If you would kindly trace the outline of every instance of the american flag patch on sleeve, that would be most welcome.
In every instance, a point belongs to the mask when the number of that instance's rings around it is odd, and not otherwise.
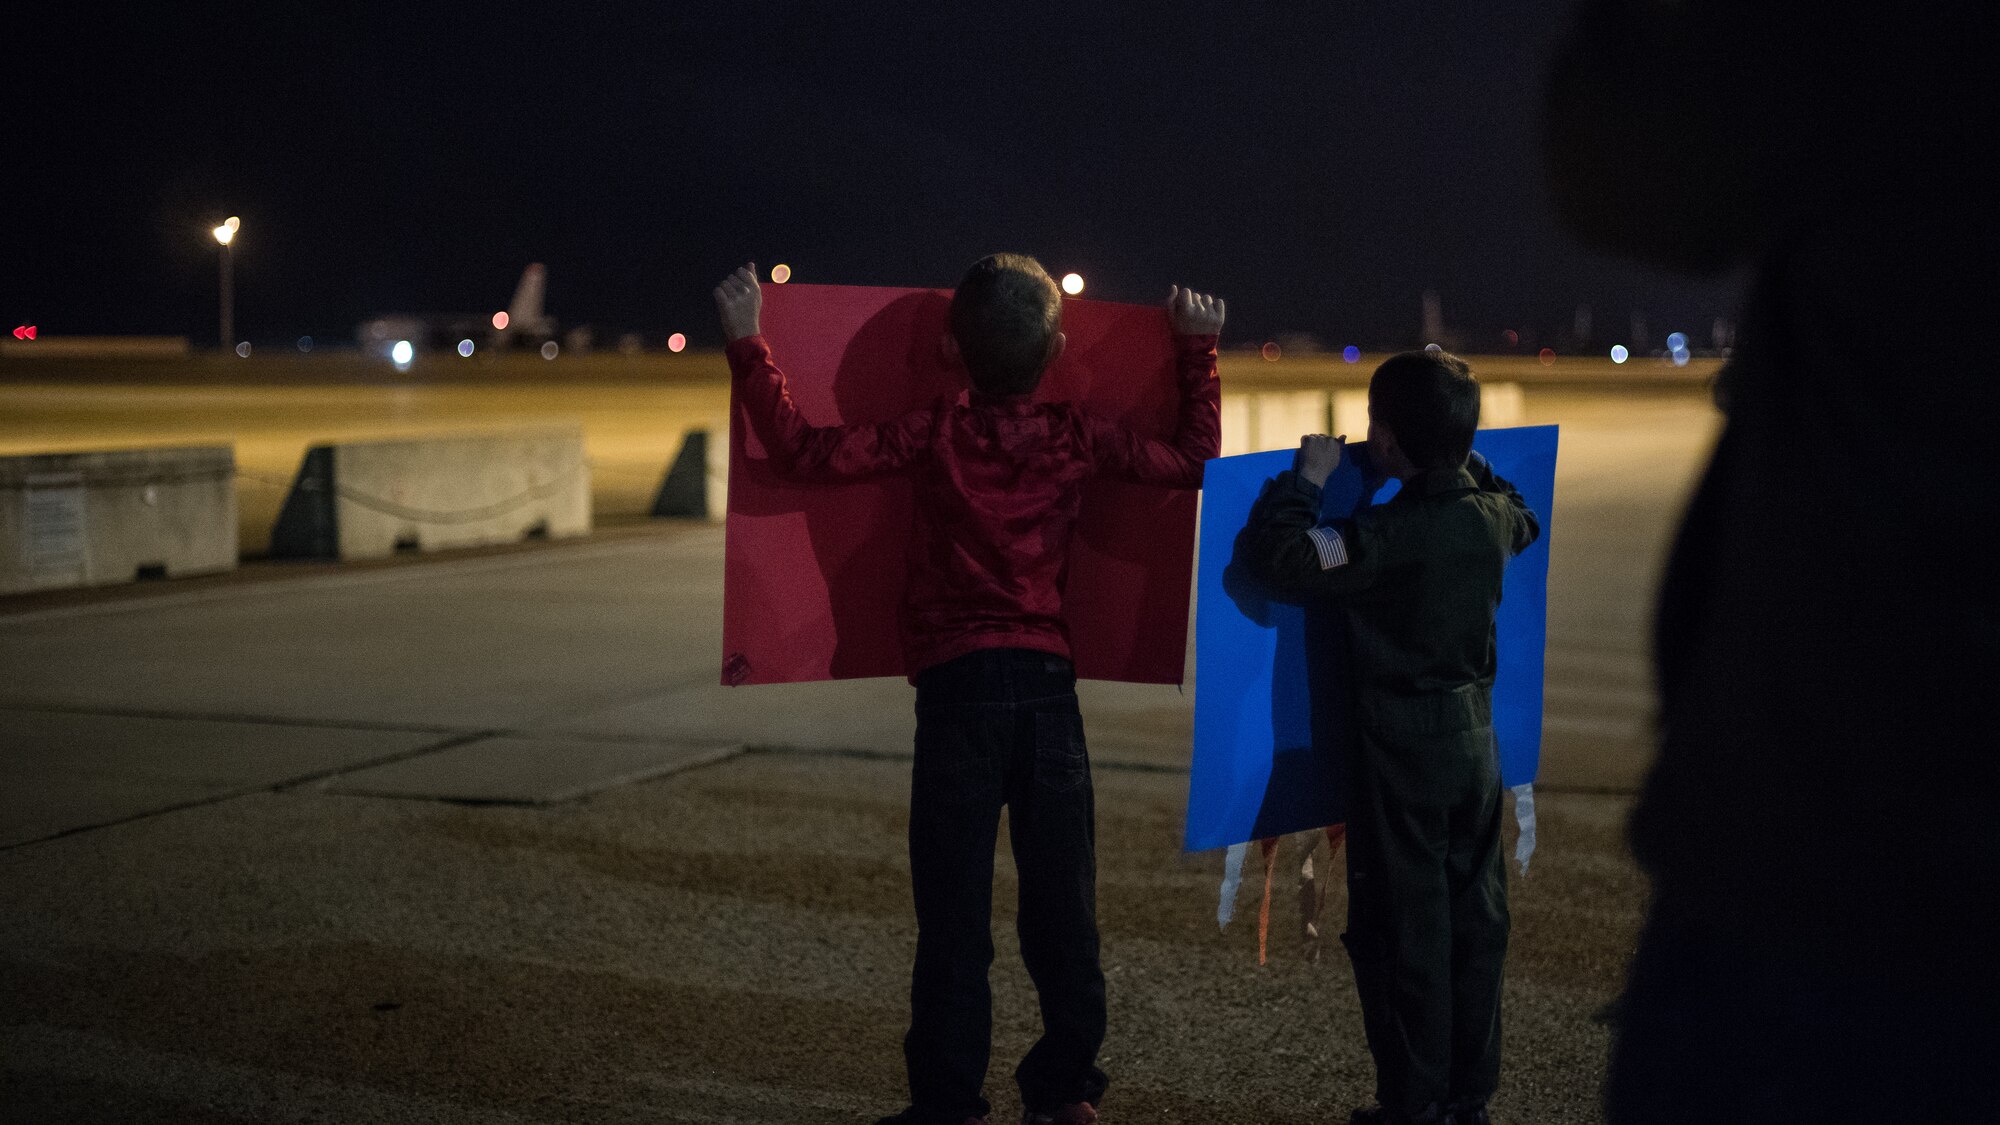
[[[1310,529],[1307,534],[1316,548],[1321,570],[1327,570],[1347,564],[1349,560],[1346,545],[1339,532],[1330,527],[1321,526]]]

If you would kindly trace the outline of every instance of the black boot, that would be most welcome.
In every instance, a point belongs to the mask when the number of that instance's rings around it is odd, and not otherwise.
[[[1491,1125],[1491,1119],[1484,1102],[1454,1104],[1448,1108],[1444,1121],[1445,1125]]]

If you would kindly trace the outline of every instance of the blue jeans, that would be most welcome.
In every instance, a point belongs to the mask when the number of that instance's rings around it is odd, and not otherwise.
[[[909,835],[912,879],[919,934],[912,986],[912,1022],[904,1046],[913,1103],[920,1116],[954,1123],[989,1112],[982,1090],[991,1051],[991,898],[999,809],[1008,805],[1011,843],[1019,880],[1017,927],[1025,965],[1038,990],[1044,1033],[1015,1071],[1025,1107],[1037,1110],[1101,1098],[1108,1080],[1094,1064],[1106,1030],[1106,1003],[1095,914],[1094,799],[1072,665],[1059,656],[1023,649],[980,650],[926,670],[916,678],[916,731]]]

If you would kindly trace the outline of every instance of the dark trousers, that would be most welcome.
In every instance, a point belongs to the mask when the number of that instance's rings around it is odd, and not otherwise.
[[[1095,915],[1094,800],[1071,662],[1053,655],[1021,649],[981,650],[928,669],[917,676],[917,718],[909,835],[912,878],[919,934],[912,986],[912,1020],[904,1045],[913,1105],[924,1118],[953,1122],[989,1112],[982,1091],[991,1051],[991,898],[999,809],[1008,805],[1011,843],[1019,880],[1017,927],[1023,959],[1038,992],[1044,1033],[1015,1071],[1024,1104],[1035,1111],[1100,1098],[1108,1081],[1094,1063],[1106,1030],[1106,1002]]]
[[[1492,730],[1488,729],[1387,740],[1364,734],[1350,759],[1348,842],[1349,919],[1342,938],[1352,961],[1368,1044],[1375,1062],[1379,1103],[1393,1112],[1418,1117],[1432,1106],[1483,1103],[1497,1090],[1500,1058],[1500,1007],[1502,972],[1510,923],[1501,843],[1501,788]]]

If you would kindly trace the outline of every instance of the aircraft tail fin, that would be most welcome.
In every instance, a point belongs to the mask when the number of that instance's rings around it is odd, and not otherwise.
[[[524,270],[508,309],[508,325],[518,331],[537,332],[545,320],[543,307],[546,273],[542,263],[532,263]]]

